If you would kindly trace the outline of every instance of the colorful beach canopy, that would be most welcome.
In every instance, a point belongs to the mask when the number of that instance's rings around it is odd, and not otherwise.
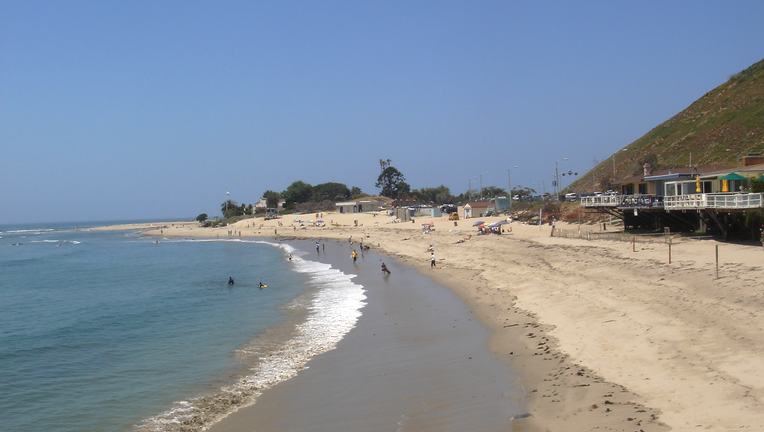
[[[735,181],[746,180],[746,177],[745,177],[734,172],[733,172],[719,178],[723,180]]]
[[[481,220],[475,222],[474,221],[473,226],[476,226],[483,225],[485,222]]]

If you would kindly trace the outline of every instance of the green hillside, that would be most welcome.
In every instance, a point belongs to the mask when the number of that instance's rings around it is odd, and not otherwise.
[[[764,59],[730,78],[727,82],[707,93],[684,110],[655,128],[599,164],[571,185],[569,189],[575,191],[590,191],[594,189],[606,189],[614,179],[618,180],[641,172],[641,164],[648,159],[655,169],[687,167],[692,159],[692,165],[736,165],[740,156],[753,151],[764,151]]]

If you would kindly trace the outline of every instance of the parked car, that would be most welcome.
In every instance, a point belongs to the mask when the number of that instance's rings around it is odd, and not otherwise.
[[[449,214],[457,212],[457,206],[453,204],[445,204],[441,206],[440,207],[440,211],[443,213]]]
[[[572,202],[577,201],[579,197],[577,193],[569,193],[565,194],[565,200],[568,201]]]

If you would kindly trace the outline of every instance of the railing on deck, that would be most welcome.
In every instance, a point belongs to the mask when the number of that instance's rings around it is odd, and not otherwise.
[[[719,193],[717,194],[696,194],[672,196],[668,196],[664,197],[664,209],[669,210],[706,209],[743,209],[760,208],[764,206],[764,194],[760,193]]]
[[[624,208],[663,208],[663,197],[649,194],[636,194],[634,195],[623,195],[619,207]]]
[[[734,194],[707,194],[707,208],[738,209],[760,208],[764,202],[763,198],[764,194],[760,193],[736,193]]]
[[[620,195],[609,195],[601,195],[582,197],[581,200],[581,206],[586,207],[616,207],[620,204],[622,196]]]

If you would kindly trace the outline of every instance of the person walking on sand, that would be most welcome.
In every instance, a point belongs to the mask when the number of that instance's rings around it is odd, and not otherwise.
[[[431,266],[431,268],[435,268],[436,266],[436,258],[434,254],[434,252],[431,252],[430,262]]]
[[[354,264],[356,262],[358,254],[354,248],[351,253],[351,256]]]

